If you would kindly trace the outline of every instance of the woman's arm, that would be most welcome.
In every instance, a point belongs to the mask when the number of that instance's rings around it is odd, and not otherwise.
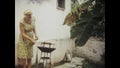
[[[23,25],[24,24],[20,23],[20,31],[23,37],[29,40],[34,44],[35,42],[32,38],[25,34]]]
[[[33,31],[35,35],[35,39],[38,40],[38,35],[37,37],[35,26],[33,30]]]
[[[33,31],[35,35],[36,36],[37,36],[35,26],[33,30]]]

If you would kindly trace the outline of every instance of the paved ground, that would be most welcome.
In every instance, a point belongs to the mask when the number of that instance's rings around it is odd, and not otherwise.
[[[72,60],[70,63],[66,63],[55,67],[53,68],[82,68],[82,66],[84,58],[76,57],[72,58]]]
[[[61,63],[57,66],[53,67],[56,68],[82,68],[82,66],[84,58],[77,57],[73,57],[71,62]],[[35,64],[34,66],[33,64],[32,68],[36,68]],[[14,67],[17,68],[21,68],[19,67]]]

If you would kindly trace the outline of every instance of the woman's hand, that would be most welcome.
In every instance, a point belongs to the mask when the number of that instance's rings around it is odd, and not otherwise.
[[[33,38],[31,41],[33,45],[36,43],[36,42]]]
[[[38,36],[36,34],[35,36],[35,40],[38,40]]]

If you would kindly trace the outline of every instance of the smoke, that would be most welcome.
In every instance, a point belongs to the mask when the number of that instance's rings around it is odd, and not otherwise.
[[[29,0],[28,2],[36,3],[40,4],[45,1],[50,1],[48,0]]]

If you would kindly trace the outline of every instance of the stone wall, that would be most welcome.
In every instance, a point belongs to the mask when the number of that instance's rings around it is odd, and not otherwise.
[[[76,49],[74,51],[74,55],[79,57],[83,57],[95,63],[99,63],[104,64],[104,61],[102,57],[104,55],[105,51],[105,41],[101,41],[91,37],[90,39],[89,37],[89,39],[85,45],[81,47],[76,47]]]

